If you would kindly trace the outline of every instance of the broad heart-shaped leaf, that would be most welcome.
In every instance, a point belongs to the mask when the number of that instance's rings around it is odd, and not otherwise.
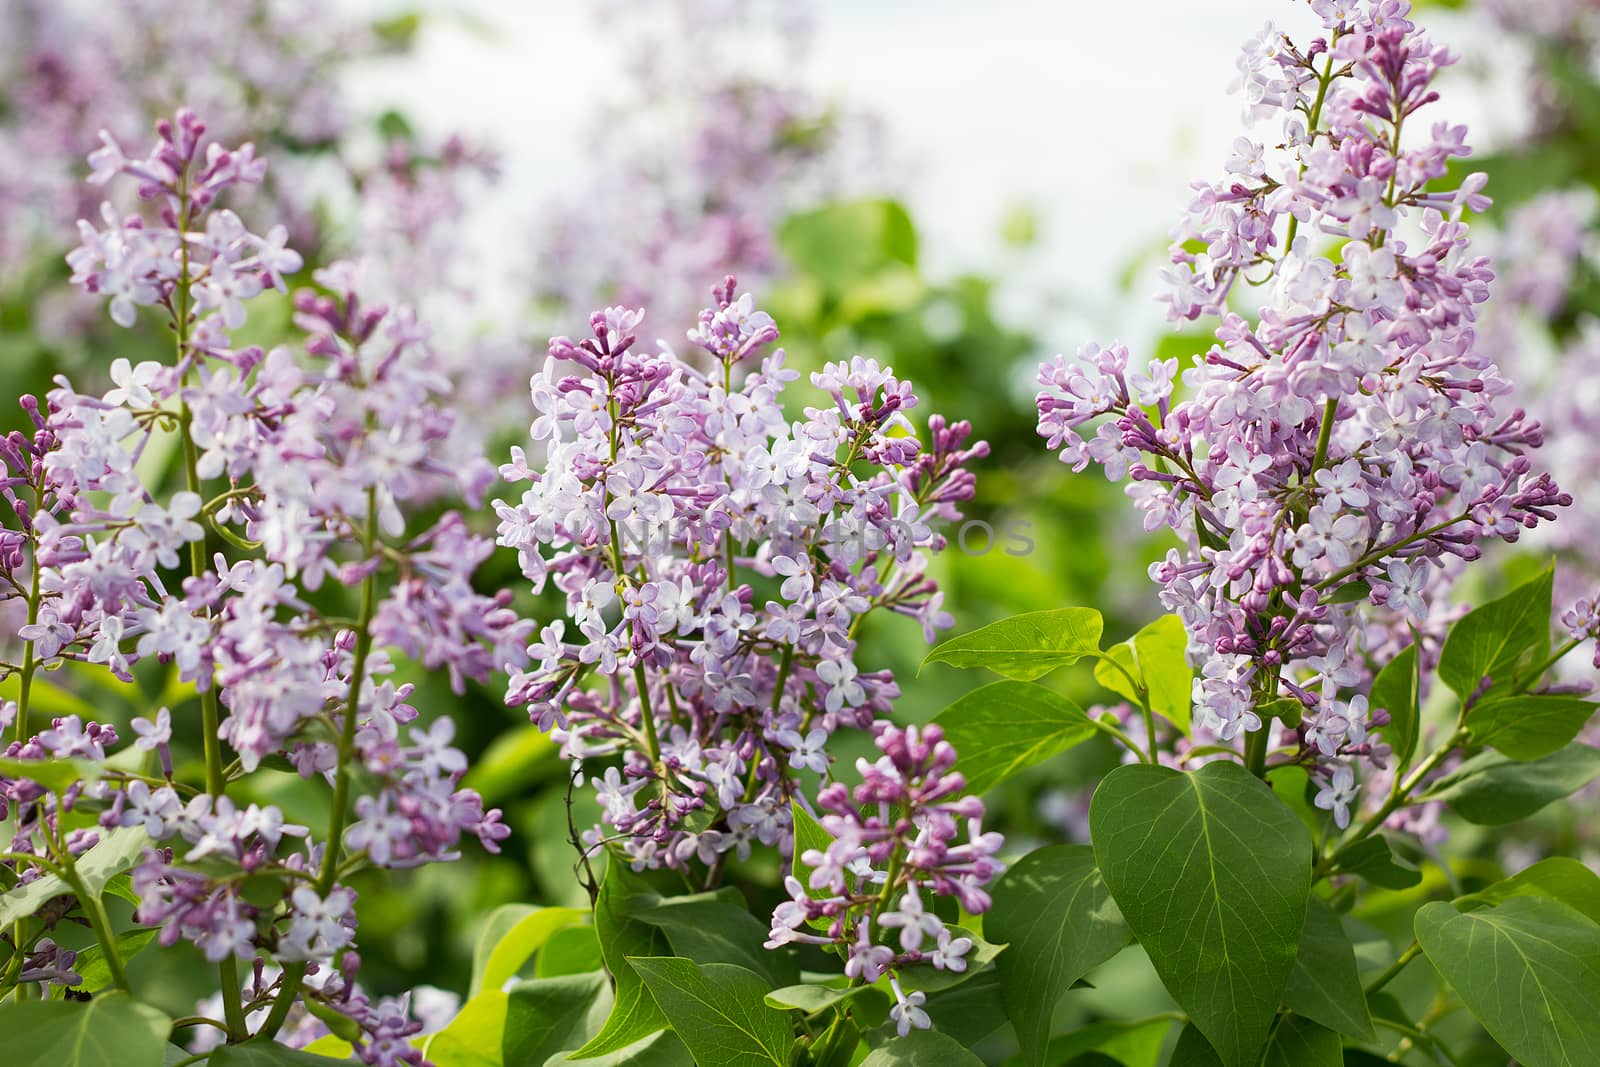
[[[454,1019],[441,1030],[426,1037],[422,1046],[423,1055],[437,1067],[502,1067],[502,1042],[507,1020],[509,997],[500,989],[489,989],[467,1000]]]
[[[337,1064],[348,1063],[348,1058],[337,1059],[291,1048],[273,1041],[252,1040],[238,1045],[221,1045],[205,1061],[206,1067],[333,1067]],[[130,1059],[122,1062],[131,1065],[137,1061]]]
[[[996,961],[1004,999],[1027,1063],[1036,1066],[1045,1063],[1054,1011],[1063,994],[1080,978],[1124,947],[1132,937],[1095,863],[1093,848],[1079,844],[1039,848],[1012,865],[991,892],[993,901],[984,923],[987,937],[1008,946]]]
[[[1578,860],[1557,856],[1539,861],[1519,873],[1455,901],[1458,911],[1474,906],[1493,906],[1518,896],[1538,895],[1556,899],[1600,924],[1600,876]]]
[[[1491,677],[1497,685],[1509,682],[1518,662],[1525,653],[1547,641],[1550,629],[1553,569],[1547,568],[1531,581],[1469,613],[1452,626],[1444,643],[1436,673],[1463,700],[1475,691],[1484,677]]]
[[[935,1031],[912,1031],[903,1038],[893,1037],[881,1047],[870,1053],[861,1063],[860,1067],[981,1067],[983,1061],[951,1037]]]
[[[475,942],[473,972],[469,995],[474,995],[485,989],[500,989],[555,932],[583,921],[587,913],[577,908],[541,908],[523,904],[506,904],[489,915]]]
[[[1495,752],[1483,752],[1463,762],[1458,768],[1435,782],[1422,799],[1444,801],[1465,820],[1480,825],[1502,825],[1528,817],[1552,802],[1567,796],[1600,776],[1600,750],[1576,742],[1534,761],[1517,761]]]
[[[1038,685],[1015,681],[999,681],[979,688],[960,697],[936,717],[948,741],[960,755],[960,770],[966,779],[968,791],[980,795],[1018,773],[1090,738],[1096,731],[1084,711],[1066,697]]]
[[[171,1022],[164,1014],[121,993],[111,993],[85,1001],[26,1001],[0,1007],[0,1052],[9,1063],[58,1067],[124,1067],[135,1064],[161,1064]]]
[[[766,950],[763,945],[769,935],[769,926],[756,919],[747,908],[707,895],[698,895],[693,898],[665,898],[656,907],[637,910],[634,914],[639,921],[658,927],[665,932],[673,955],[690,959],[697,963],[728,963],[744,967],[757,973],[772,987],[791,985],[799,980],[798,966],[790,952]]]
[[[1555,752],[1570,742],[1593,715],[1597,704],[1574,696],[1523,694],[1486,699],[1469,709],[1464,721],[1473,743],[1491,746],[1515,760],[1534,760]]]
[[[1275,1019],[1270,1038],[1259,1059],[1260,1067],[1340,1067],[1344,1062],[1341,1041],[1337,1033],[1311,1020],[1290,1014]],[[1198,1028],[1191,1022],[1180,1033],[1167,1067],[1222,1067],[1223,1061]]]
[[[1374,1034],[1365,996],[1359,975],[1353,946],[1338,917],[1320,897],[1312,896],[1309,900],[1297,958],[1284,993],[1283,1002],[1286,1007],[1314,1022],[1360,1039],[1373,1040]]]
[[[1383,738],[1390,745],[1398,765],[1403,768],[1409,764],[1415,753],[1420,728],[1418,648],[1412,643],[1379,671],[1369,691],[1369,708],[1373,711],[1383,709],[1390,715],[1390,722],[1383,730]]]
[[[1252,1063],[1264,1044],[1296,958],[1311,885],[1312,839],[1303,824],[1266,786],[1237,763],[1219,760],[1190,773],[1152,765],[1120,765],[1101,782],[1091,802],[1090,823],[1096,858],[1124,918],[1145,949],[1164,984],[1215,1047],[1228,1067]]]
[[[1098,652],[1103,623],[1100,613],[1088,608],[1073,607],[1016,615],[951,639],[937,646],[925,659],[923,663],[941,662],[960,668],[984,667],[1013,680],[1032,681],[1056,669]]]
[[[603,972],[585,974],[520,982],[510,988],[501,1046],[503,1064],[511,1065],[541,1065],[553,1055],[582,1044],[589,1015],[607,989]]]
[[[698,964],[679,957],[629,958],[674,1029],[698,1063],[733,1066],[774,1064],[785,1067],[795,1042],[789,1015],[765,1004],[764,997],[769,988],[766,982],[750,970],[732,964]]]
[[[1415,931],[1424,953],[1492,1036],[1508,1052],[1527,1067],[1589,1067],[1600,1062],[1600,926],[1561,902],[1537,896],[1517,896],[1495,907],[1463,913],[1444,902],[1428,903],[1415,914]]]
[[[1193,671],[1186,657],[1187,635],[1178,615],[1166,615],[1145,626],[1130,639],[1106,650],[1107,657],[1129,671],[1145,689],[1151,710],[1167,719],[1187,735],[1191,726],[1191,698]],[[1102,659],[1095,666],[1095,678],[1103,685],[1139,705],[1140,698],[1121,671]]]
[[[627,957],[664,956],[668,950],[666,935],[657,928],[638,921],[632,913],[641,904],[649,905],[655,896],[623,863],[610,863],[595,906],[595,925],[605,966],[613,980],[615,1000],[603,1030],[570,1057],[584,1059],[624,1049],[667,1025],[667,1020]]]
[[[115,875],[133,865],[150,839],[142,828],[131,827],[100,831],[101,840],[76,860],[77,871],[88,892],[98,895]],[[29,916],[54,897],[73,892],[71,888],[56,876],[47,874],[27,884],[0,895],[0,926],[8,925],[17,919]]]

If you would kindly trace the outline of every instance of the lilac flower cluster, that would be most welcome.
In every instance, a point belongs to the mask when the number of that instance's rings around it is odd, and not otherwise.
[[[1449,160],[1466,154],[1465,128],[1425,120],[1435,75],[1453,59],[1408,21],[1404,0],[1376,0],[1360,5],[1313,0],[1327,33],[1303,49],[1271,26],[1247,46],[1239,67],[1252,116],[1278,120],[1277,149],[1241,136],[1222,180],[1202,184],[1175,235],[1166,301],[1175,320],[1217,317],[1216,344],[1181,375],[1185,398],[1176,397],[1177,360],[1133,365],[1124,346],[1092,346],[1040,368],[1039,431],[1078,470],[1094,460],[1114,479],[1126,478],[1148,529],[1172,528],[1186,543],[1150,570],[1166,606],[1183,617],[1197,668],[1194,695],[1200,724],[1225,741],[1247,732],[1259,762],[1268,736],[1257,708],[1283,696],[1305,704],[1305,722],[1286,742],[1336,776],[1328,800],[1342,826],[1354,791],[1345,761],[1361,755],[1382,766],[1388,749],[1370,731],[1382,722],[1353,691],[1368,677],[1365,656],[1384,663],[1414,627],[1434,635],[1452,560],[1474,560],[1487,540],[1513,541],[1571,501],[1525,454],[1541,443],[1540,425],[1503,404],[1511,385],[1475,343],[1475,310],[1488,296],[1489,264],[1470,250],[1463,212],[1484,207],[1481,175],[1452,190],[1437,187]],[[1260,307],[1249,318],[1228,305],[1241,280],[1261,293]]]
[[[907,416],[917,402],[909,384],[868,358],[828,365],[811,379],[828,401],[792,423],[783,417],[783,390],[798,374],[786,368],[782,349],[764,355],[778,328],[729,277],[687,338],[715,362],[706,373],[665,346],[653,352],[635,343],[642,312],[613,307],[591,317],[591,339],[553,338],[545,370],[532,380],[533,438],[545,454],[537,469],[519,447],[501,474],[531,484],[516,504],[497,501],[501,544],[517,550],[523,572],[538,590],[550,581],[564,594],[570,619],[552,622],[528,650],[531,666],[513,675],[507,698],[558,739],[570,760],[620,753],[623,761],[596,783],[605,818],[635,868],[719,862],[729,853],[748,855],[753,843],[788,848],[791,809],[801,772],[827,775],[827,737],[842,727],[866,727],[887,713],[899,690],[887,671],[861,671],[854,659],[857,627],[877,608],[916,619],[928,634],[951,623],[926,563],[946,542],[936,525],[956,519],[975,482],[962,465],[986,452],[965,423],[930,417],[925,449]]]
[[[396,868],[455,858],[464,835],[495,851],[509,831],[460,780],[467,767],[447,717],[421,728],[407,686],[392,682],[390,649],[448,673],[456,687],[522,660],[533,627],[509,608],[510,592],[485,597],[472,589],[472,573],[494,547],[451,512],[416,530],[407,512],[447,488],[478,502],[495,472],[480,455],[472,463],[442,452],[453,423],[426,330],[409,310],[373,300],[359,264],[340,263],[316,273],[321,290],[295,294],[295,323],[306,333],[305,354],[233,345],[229,332],[245,322],[248,301],[301,267],[280,226],[260,237],[216,200],[223,191],[260,182],[265,167],[248,145],[232,150],[205,141],[205,126],[187,110],[158,125],[159,140],[147,155],[130,158],[109,134],[91,160],[96,182],[129,177],[157,217],[119,217],[108,208],[70,256],[76,283],[108,300],[114,320],[127,326],[140,306],[163,310],[178,342],[174,364],[113,365],[114,389],[96,398],[60,380],[45,409],[25,399],[36,430],[4,441],[5,498],[20,521],[0,552],[0,598],[26,604],[23,663],[0,663],[0,675],[21,674],[12,757],[103,761],[115,731],[68,717],[30,738],[26,697],[33,674],[69,661],[103,665],[123,679],[141,658],[165,662],[200,694],[201,721],[179,731],[203,740],[207,772],[203,790],[173,778],[171,712],[134,722],[137,746],[159,762],[159,773],[108,771],[57,796],[26,780],[2,783],[8,803],[40,811],[11,850],[40,858],[17,872],[23,880],[63,865],[95,831],[60,834],[57,810],[92,801],[104,829],[143,832],[151,842],[133,875],[140,923],[160,927],[163,944],[188,939],[221,966],[229,1034],[246,1037],[234,961],[270,958],[284,964],[263,1028],[275,1033],[303,994],[353,1018],[366,1063],[418,1062],[409,1021],[354,994],[355,895],[343,881],[361,865]],[[271,807],[235,805],[226,788],[270,759],[332,784],[331,824],[321,841]],[[147,483],[139,460],[175,434],[181,448],[186,489],[162,497]],[[353,590],[358,618],[326,616],[306,598],[329,580]],[[207,531],[237,551],[205,558]],[[175,590],[161,573],[187,562],[188,575]],[[231,770],[223,765],[223,742],[238,756]],[[263,902],[263,880],[282,890]]]
[[[872,727],[881,756],[874,762],[857,761],[862,782],[853,789],[832,781],[817,796],[821,826],[832,838],[825,850],[809,849],[800,855],[785,883],[791,898],[774,909],[768,949],[792,943],[837,946],[845,956],[844,973],[853,980],[871,984],[888,974],[896,1004],[889,1010],[901,1036],[930,1024],[920,991],[905,993],[897,975],[903,968],[922,963],[953,972],[965,971],[974,941],[947,926],[933,911],[933,897],[951,897],[968,913],[981,914],[991,903],[985,887],[1004,869],[995,858],[1004,843],[1000,834],[982,831],[983,804],[976,796],[962,795],[966,779],[953,769],[957,754],[937,725],[903,728],[880,722]],[[810,870],[803,883],[798,874]]]

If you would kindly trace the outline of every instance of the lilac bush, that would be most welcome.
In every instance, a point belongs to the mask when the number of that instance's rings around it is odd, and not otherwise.
[[[791,803],[804,802],[803,774],[828,774],[827,738],[842,728],[865,728],[888,713],[898,692],[889,672],[860,670],[854,658],[859,620],[878,609],[915,618],[929,635],[951,621],[926,570],[929,556],[946,546],[938,525],[956,519],[975,482],[963,465],[987,452],[965,423],[930,417],[924,450],[907,415],[917,402],[910,385],[869,359],[829,365],[811,377],[824,403],[792,423],[783,418],[783,391],[799,375],[786,367],[775,324],[729,277],[686,340],[705,355],[695,361],[664,346],[653,352],[636,342],[642,312],[613,306],[591,317],[591,339],[553,338],[544,372],[534,378],[532,439],[544,454],[537,468],[519,446],[501,474],[531,484],[516,504],[498,501],[501,544],[514,549],[536,591],[550,581],[563,593],[570,619],[551,622],[528,652],[531,666],[513,676],[507,698],[557,739],[570,760],[620,752],[625,761],[595,783],[608,825],[635,869],[700,861],[719,867],[729,853],[747,857],[754,843],[789,850]]]
[[[159,929],[162,945],[188,940],[219,968],[223,1018],[196,1018],[234,1041],[293,1025],[297,1044],[327,1032],[330,1011],[352,1021],[345,1033],[366,1063],[417,1062],[403,1002],[370,1000],[353,981],[359,962],[351,873],[362,867],[404,868],[456,858],[464,835],[494,851],[509,831],[460,780],[466,766],[445,716],[422,728],[407,686],[388,681],[396,651],[462,682],[519,660],[533,625],[508,609],[509,594],[479,595],[469,580],[493,544],[472,534],[454,511],[419,529],[407,512],[445,487],[480,500],[493,468],[440,459],[452,420],[425,330],[404,307],[389,308],[363,288],[359,263],[334,264],[294,300],[305,353],[232,344],[250,300],[301,268],[281,225],[256,234],[218,197],[261,182],[265,168],[248,143],[232,150],[210,140],[195,114],[181,110],[146,155],[130,157],[109,134],[91,159],[95,182],[130,181],[154,217],[102,212],[102,226],[83,223],[72,276],[126,327],[143,307],[164,315],[175,339],[173,362],[113,366],[114,389],[99,397],[79,393],[63,378],[43,406],[25,399],[36,432],[7,440],[5,496],[22,525],[7,535],[4,596],[26,602],[22,660],[0,668],[21,678],[21,700],[7,708],[6,800],[24,816],[7,857],[22,884],[47,874],[62,879],[97,932],[117,987],[128,986],[101,904],[75,869],[98,848],[128,849],[139,924]],[[199,696],[199,721],[180,722],[166,707],[139,721],[126,759],[106,761],[117,732],[67,715],[42,729],[28,708],[31,681],[67,662],[101,665],[121,679],[142,659],[163,661]],[[271,806],[234,804],[228,788],[272,762],[332,788],[329,824],[312,831]],[[139,467],[142,455],[173,435],[181,438],[183,488],[169,491]],[[204,782],[175,778],[169,748],[175,730],[204,742]],[[328,581],[351,590],[360,607],[355,619],[323,614],[307,599]],[[88,760],[95,771],[63,788],[58,767]],[[58,958],[56,968],[33,967],[34,981],[71,984]],[[81,812],[97,812],[98,828],[72,828]],[[254,981],[241,983],[238,963],[257,961]],[[207,533],[229,547],[207,559]],[[259,969],[264,959],[282,966],[271,980]]]
[[[1240,65],[1251,120],[1273,124],[1261,141],[1241,136],[1221,180],[1196,184],[1196,197],[1175,232],[1166,299],[1172,319],[1217,318],[1216,344],[1180,374],[1175,358],[1139,366],[1122,345],[1092,346],[1040,368],[1039,431],[1078,470],[1092,461],[1128,486],[1149,530],[1171,528],[1185,544],[1152,569],[1164,606],[1182,616],[1196,667],[1194,702],[1206,731],[1224,742],[1245,735],[1255,767],[1282,748],[1323,765],[1332,783],[1326,798],[1344,824],[1355,796],[1350,761],[1386,765],[1387,749],[1368,729],[1382,726],[1382,710],[1346,693],[1418,634],[1436,651],[1459,563],[1477,559],[1488,540],[1513,541],[1572,502],[1528,456],[1542,442],[1542,427],[1509,399],[1512,385],[1478,343],[1474,321],[1493,277],[1487,259],[1472,253],[1464,215],[1487,206],[1481,174],[1443,186],[1449,160],[1466,155],[1465,128],[1430,118],[1434,78],[1454,60],[1391,3],[1362,7],[1316,3],[1329,35],[1301,50],[1270,28],[1248,46]],[[1257,710],[1281,697],[1302,704],[1306,724],[1298,734],[1277,731]],[[1261,297],[1249,314],[1230,308],[1229,295],[1248,286]]]

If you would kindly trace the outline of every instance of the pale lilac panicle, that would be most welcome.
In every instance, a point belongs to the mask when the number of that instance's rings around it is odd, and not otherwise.
[[[1185,543],[1149,569],[1166,607],[1182,617],[1188,634],[1197,723],[1226,742],[1268,728],[1293,757],[1321,763],[1319,802],[1344,823],[1356,795],[1352,769],[1361,761],[1382,769],[1389,752],[1378,734],[1387,709],[1367,710],[1358,690],[1419,630],[1430,658],[1450,610],[1445,595],[1462,562],[1476,559],[1488,541],[1514,541],[1572,502],[1528,457],[1544,438],[1541,425],[1508,400],[1512,386],[1477,339],[1476,319],[1493,277],[1487,260],[1469,247],[1466,214],[1486,207],[1483,175],[1444,187],[1448,161],[1468,154],[1464,128],[1429,118],[1436,75],[1454,59],[1413,24],[1404,0],[1315,0],[1325,33],[1303,47],[1272,26],[1247,44],[1239,67],[1249,118],[1267,127],[1236,142],[1223,179],[1194,183],[1195,197],[1175,232],[1165,300],[1173,320],[1214,319],[1216,343],[1183,370],[1181,397],[1165,364],[1135,358],[1122,345],[1085,345],[1074,359],[1059,357],[1040,368],[1039,432],[1074,470],[1095,463],[1127,487],[1149,530],[1172,529]],[[1297,732],[1273,728],[1256,709],[1278,698],[1299,700],[1306,711]],[[1233,309],[1243,280],[1260,292],[1259,305],[1249,316]]]
[[[569,759],[621,754],[624,766],[599,782],[607,822],[636,868],[748,854],[753,845],[788,847],[790,805],[802,766],[826,767],[825,742],[839,728],[864,727],[886,715],[899,691],[888,671],[861,671],[853,659],[859,620],[877,608],[911,617],[930,635],[950,622],[926,565],[975,484],[963,465],[988,449],[968,442],[971,427],[932,416],[921,439],[906,414],[917,404],[911,386],[869,358],[829,365],[811,377],[821,402],[792,423],[783,416],[783,393],[796,376],[781,351],[765,352],[778,329],[728,278],[687,338],[717,360],[706,372],[664,347],[652,351],[635,339],[643,312],[614,306],[592,315],[590,339],[553,338],[548,365],[530,383],[536,418],[529,434],[542,463],[516,448],[502,476],[529,484],[517,502],[497,501],[501,544],[514,549],[535,591],[551,583],[564,595],[569,618],[549,624],[527,651],[530,667],[513,674],[507,698],[560,741]]]
[[[61,378],[45,406],[23,399],[34,429],[0,441],[3,498],[21,522],[0,544],[0,601],[30,600],[32,620],[17,631],[39,667],[98,662],[123,679],[141,658],[172,664],[179,679],[215,696],[224,714],[218,732],[246,775],[273,759],[309,778],[336,779],[347,721],[357,790],[337,872],[326,847],[272,806],[242,805],[172,780],[173,715],[165,707],[133,724],[135,754],[159,759],[161,778],[106,765],[97,780],[56,793],[25,777],[0,780],[0,804],[25,814],[11,851],[44,857],[60,842],[77,854],[111,833],[148,835],[151,843],[132,873],[139,923],[160,929],[161,943],[192,942],[209,961],[269,959],[308,965],[302,996],[320,998],[362,1028],[356,1054],[369,1063],[422,1062],[409,1040],[419,1031],[402,1002],[371,1002],[347,981],[357,967],[355,893],[337,879],[348,863],[398,868],[457,858],[464,835],[495,852],[510,831],[461,780],[468,767],[446,716],[423,725],[408,687],[392,682],[394,651],[446,672],[457,687],[522,661],[534,627],[509,609],[510,594],[480,595],[471,579],[494,546],[450,510],[418,529],[410,519],[420,504],[480,489],[493,472],[485,459],[448,450],[454,417],[427,330],[407,307],[385,302],[359,263],[339,262],[317,273],[322,290],[294,296],[302,351],[235,346],[229,333],[247,317],[247,304],[301,266],[277,226],[258,238],[217,195],[260,182],[264,165],[251,150],[209,143],[201,121],[187,110],[160,124],[154,149],[133,159],[109,136],[93,160],[96,181],[130,180],[151,211],[83,229],[84,244],[71,255],[75,283],[110,303],[119,324],[145,305],[163,311],[181,344],[173,365],[114,363],[110,392],[88,396]],[[66,715],[7,751],[12,758],[105,760],[118,740],[114,728]],[[158,496],[142,481],[140,460],[159,435],[185,431],[196,452],[199,488]],[[375,595],[366,644],[347,621],[323,618],[307,594],[329,580]],[[252,557],[192,560],[208,529]],[[99,826],[60,833],[60,816],[88,804]],[[198,574],[178,581],[169,574],[191,560]],[[263,901],[259,888],[277,881],[282,898]],[[19,879],[37,878],[42,867],[20,862]],[[8,704],[0,714],[10,731],[21,712]]]
[[[918,728],[879,723],[873,726],[879,759],[857,761],[862,781],[853,790],[838,781],[826,785],[817,797],[821,825],[831,839],[826,849],[811,849],[797,856],[785,885],[791,897],[774,909],[768,949],[795,943],[838,946],[844,950],[846,977],[869,984],[889,974],[896,1001],[892,1012],[901,1034],[930,1025],[919,993],[904,994],[896,977],[903,969],[921,964],[959,973],[967,969],[974,941],[945,925],[934,913],[935,897],[951,897],[966,913],[981,914],[992,903],[986,887],[1004,869],[995,857],[1004,844],[1000,834],[982,831],[984,806],[977,797],[964,794],[965,780],[954,768],[957,754],[936,724]]]

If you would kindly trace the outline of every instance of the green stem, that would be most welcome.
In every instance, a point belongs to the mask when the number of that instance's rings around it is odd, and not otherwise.
[[[1459,724],[1445,744],[1432,753],[1405,778],[1396,782],[1384,804],[1333,850],[1335,855],[1374,834],[1393,813],[1405,804],[1410,795],[1465,739],[1464,731]],[[1315,872],[1317,878],[1325,877],[1337,871],[1331,854],[1319,862]]]
[[[351,677],[347,696],[345,716],[341,726],[334,786],[322,869],[315,888],[324,899],[334,888],[339,875],[339,863],[351,781],[350,764],[355,742],[361,688],[372,643],[370,624],[375,611],[376,591],[376,571],[372,571],[363,579]],[[305,964],[296,962],[285,967],[276,999],[261,1029],[261,1036],[270,1040],[281,1029],[296,999],[306,969]],[[367,513],[363,547],[365,556],[370,558],[378,542],[376,489],[369,488],[367,494]]]
[[[204,681],[200,694],[201,702],[206,791],[216,799],[224,795],[226,787],[220,739],[220,711],[213,677]],[[249,1036],[243,1007],[236,959],[230,954],[219,963],[219,978],[230,1042],[241,1042]],[[177,362],[182,366],[189,355],[190,321],[190,267],[188,243],[180,240],[181,269],[174,296],[174,324]],[[186,489],[203,500],[201,480],[198,471],[198,451],[192,436],[192,411],[180,395],[179,433],[181,440]],[[206,571],[204,538],[189,542],[190,576],[199,580]],[[180,233],[187,230],[189,200],[186,174],[180,178]],[[186,368],[183,375],[184,385],[188,382],[192,368]]]
[[[1326,461],[1331,439],[1331,435],[1339,401],[1339,397],[1330,397],[1326,401],[1312,464],[1306,480],[1310,481],[1315,472],[1322,467]]]
[[[1263,723],[1260,729],[1248,734],[1245,747],[1245,765],[1252,774],[1259,778],[1265,777],[1269,724]]]
[[[1419,943],[1413,941],[1397,960],[1364,987],[1364,992],[1369,996],[1381,989],[1397,976],[1421,951]]]
[[[89,893],[85,884],[79,875],[69,849],[62,847],[61,854],[64,880],[71,886],[92,927],[115,986],[124,992],[130,990],[123,962],[102,901],[98,895]]]
[[[643,663],[634,666],[636,686],[640,703],[641,717],[648,751],[652,765],[658,764],[660,759],[659,742],[649,693],[647,676]]]
[[[28,728],[30,698],[33,678],[38,666],[34,642],[30,640],[24,643],[24,657],[20,675],[15,730],[15,740],[24,744],[29,737]],[[41,601],[40,586],[40,567],[35,553],[30,580],[26,620],[28,626],[37,624],[38,608]],[[11,926],[17,973],[20,973],[25,937],[24,920],[20,918]],[[17,1000],[29,999],[32,990],[19,984],[14,992]],[[20,830],[21,810],[14,808],[14,817]]]
[[[1516,692],[1520,693],[1524,692],[1535,683],[1553,666],[1581,644],[1580,639],[1574,638],[1566,642],[1553,652],[1551,656],[1529,671],[1524,681],[1517,687]]]

